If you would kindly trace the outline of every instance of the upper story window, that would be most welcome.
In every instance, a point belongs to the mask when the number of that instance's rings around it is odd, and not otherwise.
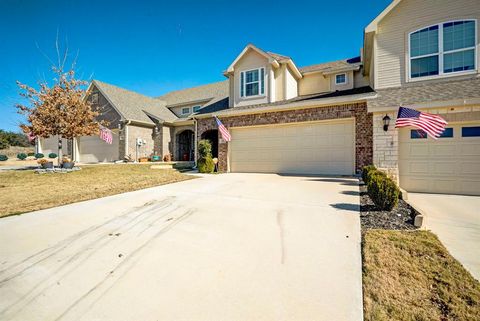
[[[91,96],[91,103],[94,104],[98,104],[98,93],[92,93]]]
[[[347,75],[344,73],[340,74],[335,75],[335,84],[337,85],[346,84],[347,82]]]
[[[410,79],[424,77],[446,76],[450,74],[466,72],[476,69],[476,20],[463,20],[443,23],[430,26],[414,32],[410,33],[409,38]]]
[[[246,71],[242,71],[240,75],[241,80],[240,83],[240,89],[241,97],[250,97],[255,96],[264,95],[265,86],[264,81],[265,76],[264,75],[264,68],[255,69]]]
[[[193,109],[194,114],[195,113],[199,111],[201,108],[201,106],[194,106]]]
[[[185,107],[181,109],[182,115],[186,115],[190,114],[190,107]]]

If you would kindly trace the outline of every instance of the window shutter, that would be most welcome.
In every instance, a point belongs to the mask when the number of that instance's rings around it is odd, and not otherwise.
[[[260,91],[263,96],[264,92],[264,68],[261,68],[260,73],[260,89],[261,89]]]
[[[241,95],[239,96],[244,97],[244,72],[241,72],[241,83],[240,85],[241,89],[240,87]]]

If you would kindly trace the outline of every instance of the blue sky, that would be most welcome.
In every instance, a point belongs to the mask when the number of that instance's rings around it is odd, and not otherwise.
[[[287,55],[293,58],[297,66],[301,66],[357,56],[363,43],[362,29],[389,4],[390,0],[370,0],[367,6],[364,1],[353,0],[333,1],[251,1],[189,0],[167,1],[76,1],[0,0],[0,129],[17,130],[22,117],[16,114],[15,103],[20,101],[15,80],[34,86],[39,79],[49,76],[49,63],[45,55],[56,59],[55,41],[58,30],[60,44],[68,47],[73,57],[78,50],[77,74],[87,81],[91,77],[151,96],[157,96],[169,91],[224,80],[222,73],[246,44],[252,43],[265,50]]]

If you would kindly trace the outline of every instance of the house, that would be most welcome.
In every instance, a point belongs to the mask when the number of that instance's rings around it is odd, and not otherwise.
[[[395,0],[364,29],[364,70],[377,94],[377,98],[368,102],[368,112],[373,114],[373,163],[398,178],[401,187],[408,191],[480,195],[480,112],[479,35],[480,2],[476,0],[449,1],[445,0]],[[382,118],[388,115],[393,125],[399,105],[431,113],[439,114],[450,123],[439,140],[427,138],[422,131],[406,128],[397,131],[392,124],[384,132]]]
[[[480,194],[480,92],[478,22],[480,11],[478,0],[395,0],[364,29],[364,46],[359,57],[300,67],[288,56],[263,50],[252,44],[247,45],[224,71],[225,81],[173,92],[154,99],[94,80],[89,89],[89,99],[108,121],[117,138],[114,144],[107,146],[96,137],[80,138],[70,144],[76,159],[80,161],[111,161],[129,155],[133,157],[172,154],[175,160],[196,160],[196,142],[201,139],[212,140],[214,156],[219,158],[219,171],[347,175],[358,173],[363,166],[373,163],[397,179],[402,187],[408,191]],[[397,130],[393,126],[399,106],[411,107],[427,112],[440,114],[449,121],[449,126],[439,140],[428,139],[421,131],[408,128]],[[219,135],[213,116],[217,116],[230,131],[233,141],[226,143]],[[384,126],[389,117],[391,126]]]

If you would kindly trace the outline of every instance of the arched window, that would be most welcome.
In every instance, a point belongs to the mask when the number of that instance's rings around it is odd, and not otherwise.
[[[441,23],[417,30],[409,34],[409,75],[410,79],[414,79],[424,77],[429,77],[444,76],[450,74],[469,72],[477,69],[476,57],[477,53],[477,20],[460,20]]]

